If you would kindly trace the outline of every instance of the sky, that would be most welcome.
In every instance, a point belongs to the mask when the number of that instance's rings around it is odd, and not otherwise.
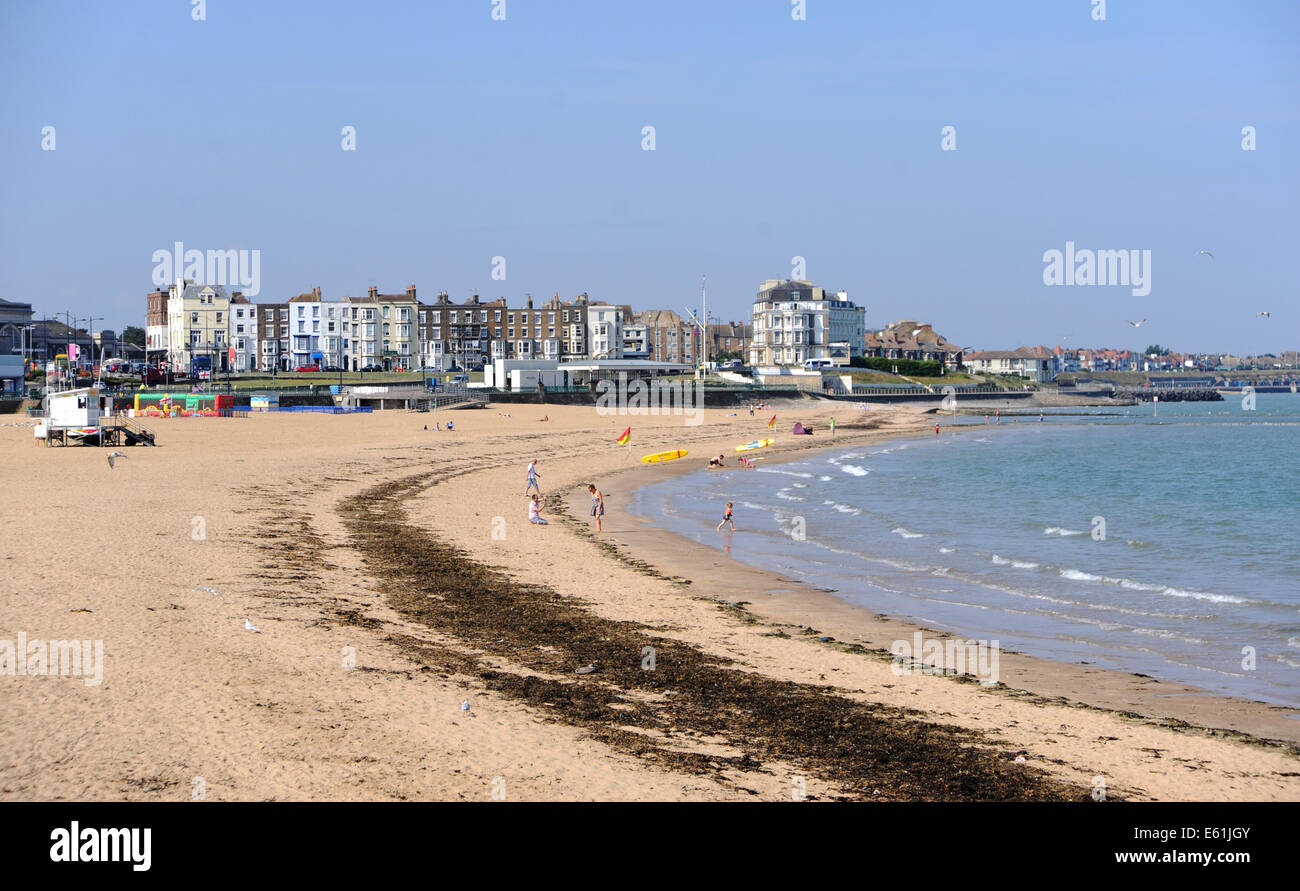
[[[571,297],[579,293],[642,310],[699,308],[702,275],[712,318],[747,321],[760,282],[797,274],[865,305],[868,328],[915,318],[972,350],[1034,345],[1142,347],[1249,354],[1300,348],[1296,268],[1300,172],[1300,4],[1289,0],[1107,0],[1102,21],[1095,0],[805,1],[802,21],[792,0],[511,0],[472,0],[405,2],[317,0],[207,0],[197,21],[196,0],[0,0],[0,298],[33,302],[38,313],[102,317],[95,328],[142,325],[159,249],[259,251],[259,301],[278,301],[319,286],[326,298],[418,287],[420,298]],[[1045,253],[1077,249],[1150,251],[1149,294],[1133,287],[1044,284]],[[954,127],[955,150],[944,150],[944,127]]]

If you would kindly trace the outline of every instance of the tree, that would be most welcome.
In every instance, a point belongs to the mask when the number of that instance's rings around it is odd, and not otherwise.
[[[1168,355],[1172,352],[1170,349],[1161,347],[1158,343],[1145,348],[1144,355],[1154,355],[1161,356]]]
[[[120,339],[124,342],[142,348],[145,346],[145,342],[146,334],[143,328],[136,326],[126,326],[123,330]]]

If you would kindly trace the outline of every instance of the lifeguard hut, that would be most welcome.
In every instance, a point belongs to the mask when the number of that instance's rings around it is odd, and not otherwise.
[[[54,444],[66,445],[75,442],[103,445],[128,445],[137,444],[154,445],[154,435],[144,428],[102,412],[100,394],[96,388],[79,388],[52,393],[46,396],[43,421],[36,429],[36,437],[44,439],[47,446]]]

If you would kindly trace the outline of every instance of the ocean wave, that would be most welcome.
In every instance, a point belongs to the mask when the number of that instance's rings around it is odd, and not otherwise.
[[[759,468],[759,473],[765,473],[787,475],[799,478],[809,479],[813,478],[813,474],[804,472],[791,471],[773,468]]]
[[[855,476],[866,476],[869,472],[867,469],[857,465],[841,465],[840,468],[843,472],[851,474]]]
[[[1207,592],[1188,590],[1166,585],[1156,585],[1139,582],[1129,579],[1097,575],[1073,569],[1061,569],[1059,573],[1061,577],[1071,580],[1119,586],[1127,589],[1160,594],[1166,596],[1200,600],[1218,603],[1241,604],[1251,602],[1244,598]]]
[[[940,553],[953,553],[957,549],[953,548],[940,547],[939,550]]]
[[[831,481],[832,477],[824,475],[818,477],[819,481],[824,482]]]
[[[922,533],[918,533],[910,531],[901,526],[891,529],[891,532],[904,538],[909,539],[924,537]]]
[[[1069,536],[1086,535],[1087,531],[1072,530],[1061,527],[1048,527],[1043,530],[1043,535],[1052,535],[1064,537]]]
[[[1209,645],[1209,642],[1203,639],[1180,634],[1169,630],[1161,629],[1153,629],[1138,627],[1132,628],[1132,633],[1148,636],[1154,636],[1164,639],[1177,640],[1194,645],[1201,646]]]
[[[993,554],[990,561],[997,565],[1009,565],[1014,568],[1025,569],[1035,569],[1040,567],[1039,563],[1024,561],[1017,561],[1002,557],[996,554]]]

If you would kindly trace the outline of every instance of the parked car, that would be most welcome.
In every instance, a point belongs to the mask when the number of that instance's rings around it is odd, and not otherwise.
[[[379,372],[383,371],[382,366],[372,364],[364,366],[360,369],[363,372]]]
[[[454,375],[451,379],[451,383],[464,383],[469,381],[469,375],[464,373]]]
[[[321,370],[319,366],[314,364],[309,364],[300,366],[295,370],[298,372],[318,372]]]
[[[324,370],[327,372],[334,373],[340,372],[342,370],[339,366],[335,365],[327,365]]]

